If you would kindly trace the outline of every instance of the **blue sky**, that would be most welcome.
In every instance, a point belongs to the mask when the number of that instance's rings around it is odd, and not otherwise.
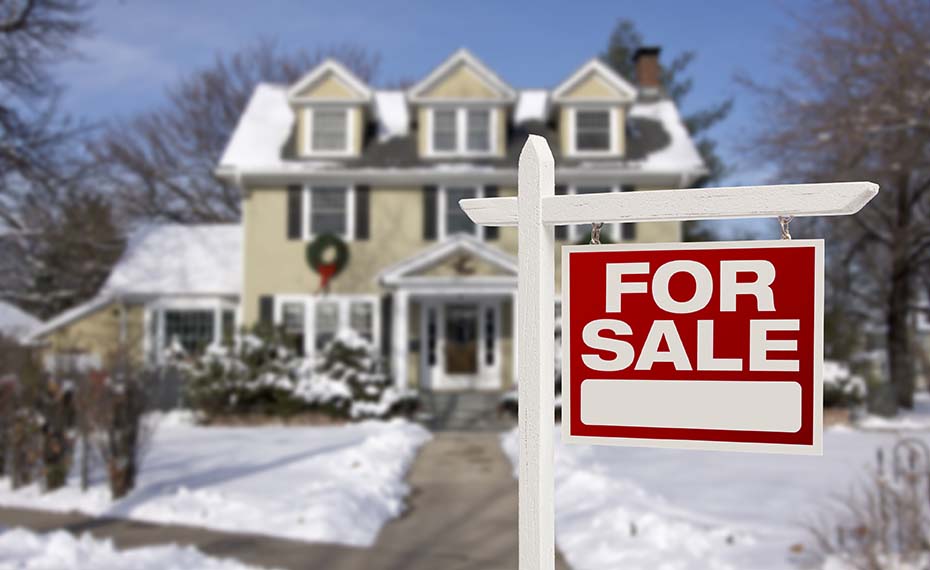
[[[466,46],[516,88],[551,87],[603,49],[615,21],[623,16],[635,20],[648,43],[661,46],[667,60],[686,49],[698,52],[691,69],[696,86],[685,103],[685,112],[731,96],[737,101],[733,114],[714,132],[733,171],[726,184],[752,184],[764,179],[765,165],[751,164],[739,151],[758,116],[751,97],[736,84],[733,77],[740,72],[762,81],[774,81],[789,71],[777,58],[778,43],[792,27],[788,11],[803,11],[805,4],[799,0],[698,2],[665,0],[565,2],[543,1],[373,1],[342,0],[325,2],[213,0],[189,1],[98,0],[90,15],[96,33],[75,46],[84,57],[61,65],[61,79],[69,89],[64,105],[74,115],[96,120],[125,115],[160,104],[164,99],[164,89],[186,73],[210,62],[217,53],[230,52],[261,38],[275,40],[284,48],[312,48],[346,42],[359,43],[381,54],[380,81],[421,78],[455,49]]]

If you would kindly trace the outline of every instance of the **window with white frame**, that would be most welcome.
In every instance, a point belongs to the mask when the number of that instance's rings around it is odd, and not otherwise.
[[[457,108],[438,108],[430,110],[431,123],[430,146],[428,154],[435,155],[487,155],[496,152],[496,140],[494,136],[495,113],[489,108],[459,107]]]
[[[316,350],[323,350],[330,342],[334,340],[340,329],[340,307],[337,301],[329,300],[315,302],[314,317],[314,331],[315,335],[314,344]]]
[[[304,239],[312,239],[315,235],[326,234],[333,234],[348,239],[352,239],[352,210],[353,188],[344,186],[316,186],[304,188]]]
[[[374,304],[369,301],[350,301],[348,305],[349,321],[349,327],[361,337],[371,343],[374,341]]]
[[[201,352],[211,344],[214,339],[216,316],[214,310],[167,310],[163,312],[164,330],[163,336],[164,348],[182,348],[186,354],[193,354]]]
[[[285,301],[281,308],[281,327],[285,342],[297,355],[302,356],[305,354],[305,303],[298,301]]]
[[[482,190],[477,187],[442,187],[440,191],[440,200],[437,201],[439,206],[438,218],[441,222],[440,227],[440,237],[444,238],[458,234],[464,234],[481,237],[482,233],[481,227],[473,223],[459,206],[459,200],[482,197]]]
[[[453,109],[449,110],[433,110],[433,118],[432,147],[435,152],[455,152],[457,149],[457,111]]]
[[[341,108],[315,108],[306,110],[306,114],[309,138],[306,144],[309,154],[347,154],[351,152],[351,130],[350,126],[351,116],[349,109]]]
[[[491,149],[491,112],[487,109],[467,109],[467,129],[466,150],[470,152],[489,152]]]
[[[612,138],[613,140],[611,113],[610,109],[574,109],[573,135],[574,153],[608,153],[613,151]]]

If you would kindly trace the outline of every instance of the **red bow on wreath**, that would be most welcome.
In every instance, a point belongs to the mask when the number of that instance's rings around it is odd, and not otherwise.
[[[306,246],[306,258],[309,266],[320,275],[320,290],[328,292],[329,283],[334,278],[344,269],[348,262],[349,256],[349,250],[347,244],[339,237],[332,234],[324,234],[317,237]]]

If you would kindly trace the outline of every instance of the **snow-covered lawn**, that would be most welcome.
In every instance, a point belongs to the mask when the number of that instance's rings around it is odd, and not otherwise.
[[[207,527],[226,531],[259,533],[308,541],[333,542],[361,546],[370,545],[385,522],[401,514],[408,488],[403,479],[420,445],[429,440],[429,433],[419,426],[399,419],[390,422],[370,421],[343,426],[321,427],[199,427],[167,419],[158,427],[145,458],[138,487],[121,501],[112,501],[102,472],[98,468],[92,488],[82,494],[75,472],[64,489],[45,494],[35,485],[12,492],[8,479],[0,479],[0,505],[61,511],[76,510],[89,514]]]
[[[895,443],[896,434],[837,428],[825,430],[823,457],[688,451],[557,444],[555,468],[557,544],[574,570],[653,570],[657,569],[698,570],[746,569],[767,570],[792,568],[790,547],[811,542],[801,526],[823,511],[837,495],[848,491],[866,474],[862,467],[874,465],[876,448]],[[515,461],[518,442],[515,430],[502,436],[504,451]],[[930,442],[930,433],[907,433]]]
[[[98,540],[87,534],[77,538],[64,531],[57,531],[45,536],[21,529],[14,529],[0,533],[0,570],[220,570],[260,570],[255,567],[245,565],[233,560],[208,557],[192,547],[180,547],[176,545],[166,545],[117,551],[110,540]]]

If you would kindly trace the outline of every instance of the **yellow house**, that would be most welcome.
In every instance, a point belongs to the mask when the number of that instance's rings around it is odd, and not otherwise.
[[[372,89],[337,61],[325,61],[292,85],[258,84],[215,171],[218,176],[240,187],[243,196],[238,248],[225,264],[241,272],[238,291],[218,291],[200,297],[173,290],[170,303],[158,295],[134,296],[139,333],[149,351],[162,348],[178,336],[189,345],[219,341],[224,313],[234,300],[236,326],[263,322],[283,327],[293,347],[310,357],[343,329],[352,329],[383,351],[397,386],[433,391],[504,390],[513,384],[515,368],[516,229],[475,227],[456,205],[461,198],[516,194],[516,159],[528,134],[545,135],[555,154],[558,193],[616,192],[689,187],[707,172],[674,104],[658,85],[658,49],[641,50],[636,59],[638,86],[597,60],[587,61],[552,89],[516,89],[466,49],[458,50],[405,92]],[[616,241],[671,242],[682,240],[678,223],[642,223],[605,226],[601,239]],[[308,247],[318,253],[332,237],[348,251],[348,261],[324,288],[320,271],[307,264]],[[589,226],[557,227],[555,236],[565,244],[588,240]],[[75,329],[81,319],[71,319],[67,325],[46,326],[39,337],[50,341],[65,329]],[[195,300],[213,308],[212,320],[199,308]]]

